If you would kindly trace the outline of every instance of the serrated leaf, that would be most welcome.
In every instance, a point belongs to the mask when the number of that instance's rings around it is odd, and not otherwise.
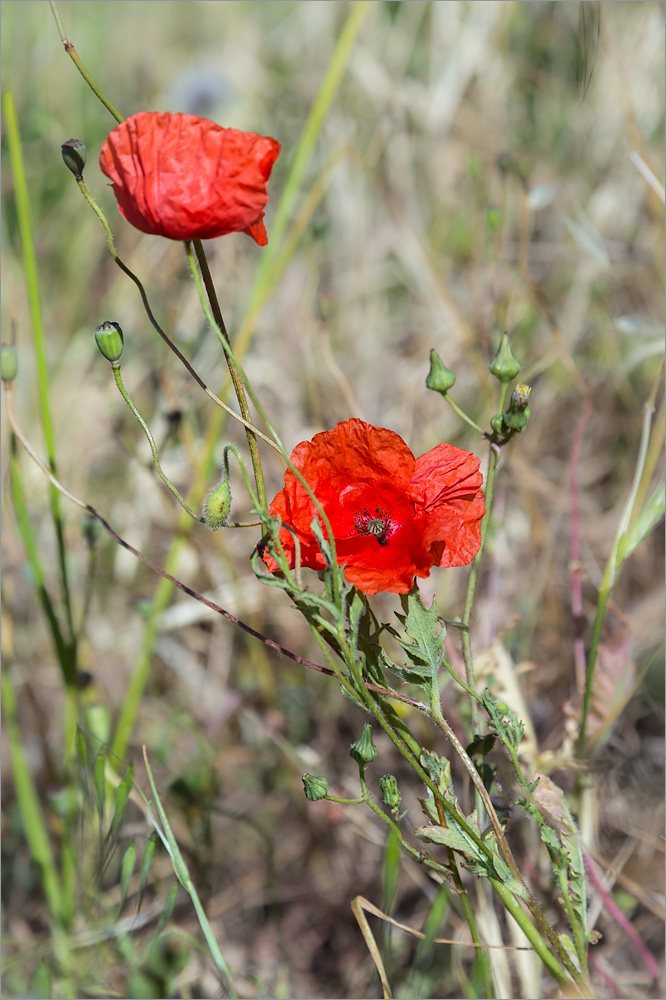
[[[416,586],[406,595],[402,595],[401,599],[404,615],[397,614],[411,642],[399,638],[399,642],[406,654],[415,673],[425,679],[435,677],[443,661],[443,641],[446,629],[439,622],[435,598],[427,609]]]
[[[418,800],[427,818],[431,820],[435,825],[439,824],[439,815],[434,797],[431,795],[423,799]]]
[[[413,684],[419,687],[423,690],[429,690],[430,686],[430,674],[419,673],[413,669],[398,665],[382,649],[381,658],[384,666],[404,682]]]
[[[496,872],[501,882],[505,883],[513,878],[510,868],[508,866],[498,853],[494,853],[492,861]]]
[[[421,839],[449,847],[462,853],[472,860],[487,865],[486,856],[471,837],[460,827],[452,825],[447,827],[434,825],[417,828],[414,834]]]

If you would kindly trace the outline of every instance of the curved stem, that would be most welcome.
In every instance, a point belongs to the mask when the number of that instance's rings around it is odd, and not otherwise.
[[[77,176],[76,181],[85,199],[96,215],[104,228],[109,252],[116,265],[133,281],[139,291],[145,311],[151,324],[168,348],[172,351],[195,381],[215,404],[224,410],[236,420],[252,431],[281,455],[280,449],[271,438],[261,432],[249,421],[243,418],[220,399],[206,384],[201,378],[184,355],[168,336],[157,321],[149,304],[145,290],[140,280],[127,266],[117,254],[111,228],[104,214],[92,196],[81,176]]]
[[[159,460],[155,442],[150,430],[135,406],[124,385],[120,370],[120,363],[115,360],[111,365],[118,390],[142,428],[149,443],[155,469],[163,482],[172,493],[186,512],[195,520],[204,523],[204,518],[193,511],[177,489],[162,470]]]
[[[491,445],[490,450],[484,497],[486,510],[482,525],[480,546],[473,560],[467,588],[461,631],[461,640],[463,659],[465,665],[467,685],[475,691],[475,673],[471,647],[470,629],[469,629],[480,565],[491,520],[491,515],[494,492],[496,470],[501,452],[497,446]],[[476,700],[472,700],[471,705],[472,725],[475,732],[478,726],[478,705]]]
[[[217,325],[224,336],[220,339],[224,351],[232,382],[243,418],[247,423],[251,423],[251,415],[241,375],[232,354],[228,349],[229,340],[211,274],[201,240],[196,239],[192,241],[211,310]],[[262,509],[267,510],[267,500],[261,460],[255,433],[246,425],[246,431],[259,502]]]
[[[87,84],[119,124],[124,121],[123,117],[106,96],[103,92],[96,84],[76,52],[74,44],[67,39],[65,35],[57,8],[54,0],[49,0],[51,9],[53,13],[60,36],[62,42],[65,50],[72,60]]]

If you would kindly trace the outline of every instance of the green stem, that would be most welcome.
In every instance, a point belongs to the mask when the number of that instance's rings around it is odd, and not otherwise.
[[[222,954],[181,852],[158,793],[144,746],[143,751],[144,761],[151,790],[162,827],[155,821],[149,809],[149,815],[170,857],[176,876],[190,896],[207,945],[228,996],[235,999],[237,995],[233,989],[231,972]]]
[[[24,834],[31,854],[41,872],[42,883],[51,919],[56,926],[60,923],[63,907],[62,891],[37,790],[26,760],[21,741],[21,734],[17,714],[17,703],[15,689],[5,665],[0,676],[2,706],[9,746],[9,755]]]
[[[223,335],[220,339],[242,416],[246,422],[251,423],[251,415],[241,375],[233,354],[229,349],[230,343],[204,249],[200,238],[192,241],[215,324],[214,329]],[[246,424],[246,432],[260,507],[263,511],[268,509],[262,466],[256,437]]]
[[[479,571],[488,532],[490,528],[497,466],[501,452],[497,446],[491,445],[489,453],[488,468],[484,496],[486,512],[483,521],[481,531],[481,543],[472,563],[467,589],[461,629],[461,641],[463,660],[465,665],[467,685],[474,690],[476,689],[474,663],[471,648],[470,625]],[[475,698],[471,703],[472,728],[475,732],[478,727],[478,704]]]
[[[36,363],[40,415],[49,467],[56,475],[55,432],[49,404],[49,375],[36,258],[32,234],[28,191],[24,168],[20,136],[12,94],[8,91],[3,98],[3,106],[14,186],[18,226],[20,235]],[[67,567],[63,520],[58,492],[52,486],[49,491],[51,511],[56,536],[62,595],[73,658],[76,659],[76,639]]]
[[[68,41],[64,33],[61,20],[54,0],[49,0],[51,9],[53,13],[63,45],[65,50],[72,60],[86,82],[102,103],[117,121],[121,123],[124,119],[120,112],[116,109],[103,92],[96,84],[76,52],[74,44]]]
[[[82,177],[77,175],[76,181],[86,201],[101,222],[105,232],[109,253],[116,264],[135,284],[140,294],[145,311],[151,324],[163,341],[179,360],[196,382],[214,403],[242,424],[250,429],[259,437],[280,454],[281,450],[272,439],[265,435],[237,413],[217,396],[205,383],[187,359],[169,337],[157,321],[149,304],[145,290],[139,278],[129,269],[116,252],[114,240],[110,226],[104,214],[90,193]]]
[[[494,879],[490,879],[493,888],[502,901],[503,905],[515,920],[531,944],[535,952],[557,982],[569,995],[573,983],[556,958],[548,948],[542,936],[524,911],[517,897],[502,883]],[[580,974],[576,972],[575,981],[579,987],[583,985],[580,978]],[[586,992],[580,996],[590,996]]]
[[[159,460],[155,442],[150,430],[135,406],[124,385],[121,374],[119,361],[114,361],[111,365],[118,390],[143,430],[150,446],[154,467],[163,482],[172,493],[186,512],[195,520],[204,523],[204,518],[193,511],[177,489],[171,482],[162,470]]]
[[[455,403],[450,397],[448,392],[444,394],[445,400],[452,408],[457,415],[465,422],[483,437],[485,437],[486,432]]]

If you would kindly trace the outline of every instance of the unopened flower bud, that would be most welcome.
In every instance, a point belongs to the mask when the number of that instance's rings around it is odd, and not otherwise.
[[[515,357],[512,350],[509,335],[505,332],[502,337],[498,351],[489,366],[490,372],[503,383],[507,383],[517,376],[521,369],[521,365]]]
[[[224,476],[223,480],[208,494],[203,506],[203,516],[208,529],[215,531],[226,524],[231,509],[232,499],[228,476]]]
[[[531,393],[531,387],[520,382],[514,389],[511,396],[510,404],[510,408],[512,412],[523,411],[526,409],[530,399]]]
[[[13,346],[3,344],[0,348],[0,375],[3,382],[12,382],[16,376],[18,367],[17,354]]]
[[[317,801],[324,798],[328,792],[328,781],[324,777],[303,773],[302,778],[306,798],[311,801]]]
[[[95,337],[97,345],[102,355],[111,363],[117,362],[121,356],[124,344],[124,339],[123,332],[119,324],[113,321],[106,321],[97,327],[95,333]]]
[[[385,805],[394,813],[399,809],[402,797],[398,787],[397,780],[394,775],[388,774],[379,779],[379,784],[382,792]]]
[[[365,723],[361,735],[358,740],[351,744],[350,749],[350,756],[360,765],[365,765],[373,761],[377,756],[378,752],[373,740],[372,728],[369,723]]]
[[[430,369],[426,379],[426,388],[436,391],[444,395],[452,388],[456,380],[455,374],[443,363],[436,350],[431,349],[430,356]]]
[[[62,144],[61,148],[63,160],[65,164],[75,177],[81,178],[86,161],[87,153],[85,143],[81,140],[73,138]]]

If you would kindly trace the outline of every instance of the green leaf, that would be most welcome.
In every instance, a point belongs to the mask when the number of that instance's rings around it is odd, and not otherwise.
[[[149,838],[144,849],[139,872],[139,880],[137,900],[137,910],[140,909],[148,879],[152,866],[156,850],[158,836],[155,830]]]
[[[172,885],[166,899],[156,927],[155,936],[158,937],[164,930],[172,917],[176,904],[179,888],[179,882],[175,881]]]
[[[498,852],[495,852],[492,859],[495,870],[500,880],[505,883],[513,879],[512,873],[508,866],[501,857]]]
[[[96,758],[93,767],[93,777],[99,813],[102,820],[104,816],[105,804],[106,780],[105,775],[106,761],[104,753],[100,751]]]
[[[664,483],[659,483],[646,501],[640,513],[620,540],[617,562],[618,567],[634,551],[664,518],[666,503],[666,489]]]
[[[133,783],[134,767],[131,761],[123,778],[116,791],[114,812],[108,836],[110,842],[114,839],[119,830],[123,820],[130,792]]]
[[[397,614],[411,642],[398,639],[406,654],[414,673],[423,678],[432,678],[436,675],[442,664],[444,650],[443,644],[445,629],[438,620],[436,602],[434,598],[430,608],[426,608],[415,584],[409,594],[401,596],[401,602],[405,615]]]
[[[120,876],[121,898],[119,911],[122,911],[126,900],[130,881],[134,870],[136,857],[136,845],[133,840],[127,848],[121,861]]]

